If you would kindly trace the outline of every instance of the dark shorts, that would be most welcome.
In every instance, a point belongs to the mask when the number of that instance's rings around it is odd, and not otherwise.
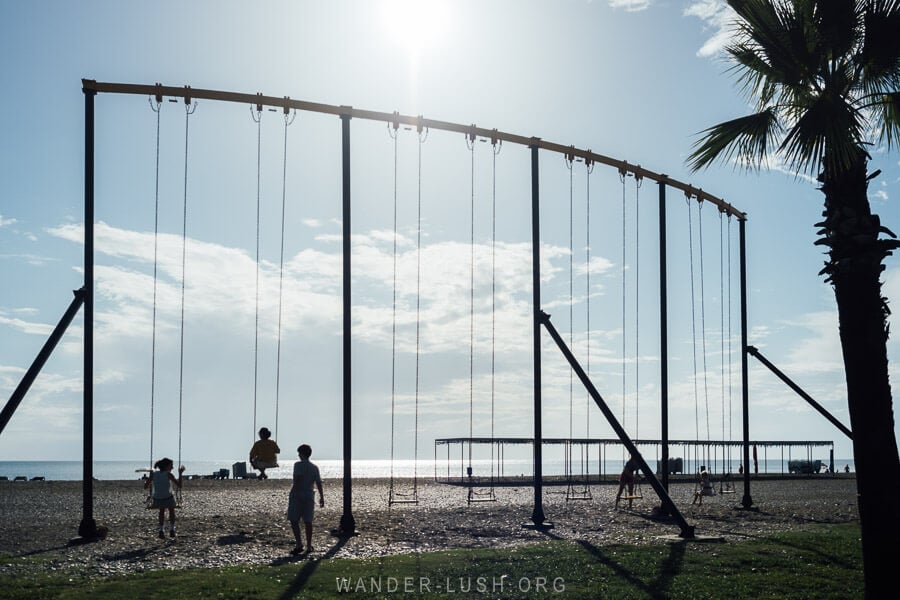
[[[297,522],[302,520],[309,523],[313,522],[314,514],[315,496],[306,496],[292,495],[289,500],[289,504],[287,512],[287,517],[289,521]]]

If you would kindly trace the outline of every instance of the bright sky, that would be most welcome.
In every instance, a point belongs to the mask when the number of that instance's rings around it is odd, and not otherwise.
[[[722,165],[692,176],[684,165],[697,131],[747,112],[720,57],[727,14],[718,0],[544,0],[397,2],[89,2],[0,2],[0,59],[6,92],[0,96],[0,399],[8,398],[82,282],[84,114],[81,80],[170,85],[264,94],[470,124],[593,150],[702,187],[747,212],[750,342],[849,426],[833,292],[817,274],[824,259],[813,242],[824,199],[810,180],[778,170],[750,175]],[[462,135],[432,130],[422,146],[422,233],[420,298],[419,458],[432,458],[434,438],[470,435],[490,435],[493,380],[496,436],[532,435],[530,186],[529,151],[506,143],[496,157],[496,182],[490,143],[475,144],[474,352],[472,398],[469,375],[472,158]],[[261,121],[259,313],[256,309],[257,126],[247,106],[200,100],[190,119],[182,429],[184,461],[242,459],[253,440],[255,333],[258,321],[257,423],[274,429],[284,121],[279,113],[263,112]],[[589,305],[591,372],[599,389],[634,437],[658,437],[659,358],[656,184],[626,181],[623,257],[623,187],[616,172],[598,165],[590,176],[590,269],[588,260],[585,165],[575,163],[572,180],[562,156],[541,154],[543,301],[556,326],[586,361]],[[95,458],[147,459],[150,443],[156,116],[145,97],[101,94],[97,97]],[[417,145],[415,132],[400,130],[398,142],[397,312],[393,313],[393,142],[382,122],[353,121],[353,343],[354,455],[385,459],[391,452],[392,332],[396,321],[395,448],[397,457],[412,458],[415,391]],[[285,250],[278,441],[286,452],[307,441],[321,458],[341,457],[340,118],[301,112],[287,129]],[[687,203],[669,190],[671,437],[739,439],[740,419],[737,223],[721,222],[713,207]],[[154,453],[174,456],[177,448],[185,110],[181,104],[164,102],[160,112],[159,235]],[[82,322],[80,314],[0,439],[0,459],[78,459],[81,455]],[[751,361],[751,436],[757,439],[834,440],[836,457],[851,456],[849,441],[762,367]],[[577,385],[570,397],[570,373],[547,335],[544,348],[545,437],[613,436]],[[873,149],[870,200],[888,228],[900,229],[898,156]],[[884,280],[887,297],[900,298],[900,267],[890,258]],[[491,273],[491,201],[496,186],[496,278]],[[570,254],[570,188],[574,215]]]

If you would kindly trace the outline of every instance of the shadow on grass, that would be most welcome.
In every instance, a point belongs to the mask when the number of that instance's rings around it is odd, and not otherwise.
[[[307,560],[287,589],[281,594],[280,599],[287,600],[295,597],[304,587],[309,579],[318,567],[320,561],[332,558],[347,542],[347,538],[341,537],[328,551],[318,558]],[[305,559],[299,557],[278,559],[270,564],[276,566]]]
[[[668,591],[683,564],[686,546],[684,542],[674,543],[669,546],[669,554],[661,564],[655,581],[650,584],[644,583],[638,575],[624,567],[597,547],[585,540],[577,540],[577,543],[581,546],[600,563],[610,569],[619,579],[649,595],[652,599],[663,599],[669,597]]]
[[[614,572],[617,577],[647,594],[652,598],[658,599],[668,598],[668,592],[676,576],[682,567],[688,541],[669,544],[669,554],[661,564],[655,581],[649,585],[643,582],[637,574],[625,568],[596,546],[585,540],[574,540],[599,562]],[[659,522],[674,521],[671,517],[655,515],[640,515],[650,520]],[[548,529],[537,529],[541,533],[551,540],[565,540]]]

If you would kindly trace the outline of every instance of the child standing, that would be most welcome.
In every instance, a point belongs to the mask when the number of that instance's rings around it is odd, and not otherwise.
[[[277,468],[277,454],[280,453],[280,449],[275,441],[270,439],[272,434],[268,428],[263,427],[258,431],[260,439],[254,443],[249,454],[249,460],[252,467],[260,471],[259,479],[268,479],[265,472],[267,468]]]
[[[176,538],[175,516],[176,500],[173,485],[180,489],[182,485],[182,476],[185,468],[182,464],[178,470],[179,474],[177,480],[173,474],[174,462],[169,458],[162,458],[154,464],[155,470],[144,484],[145,489],[150,488],[150,508],[159,509],[159,531],[158,535],[161,539],[165,537],[164,529],[165,513],[168,509],[169,519],[169,533],[171,538]]]
[[[290,491],[287,515],[297,544],[290,554],[297,555],[303,553],[304,549],[299,526],[300,519],[304,520],[307,552],[312,552],[312,537],[315,496],[313,486],[317,487],[319,495],[319,508],[324,507],[324,497],[321,479],[318,467],[309,461],[312,451],[310,445],[302,444],[298,449],[299,461],[295,462],[293,473],[293,485]]]

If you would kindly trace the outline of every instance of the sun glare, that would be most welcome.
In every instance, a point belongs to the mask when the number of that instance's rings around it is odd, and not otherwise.
[[[449,6],[447,0],[387,0],[383,3],[382,18],[384,28],[391,40],[399,45],[409,54],[411,59],[416,60],[422,52],[434,46],[446,33],[450,16]]]

